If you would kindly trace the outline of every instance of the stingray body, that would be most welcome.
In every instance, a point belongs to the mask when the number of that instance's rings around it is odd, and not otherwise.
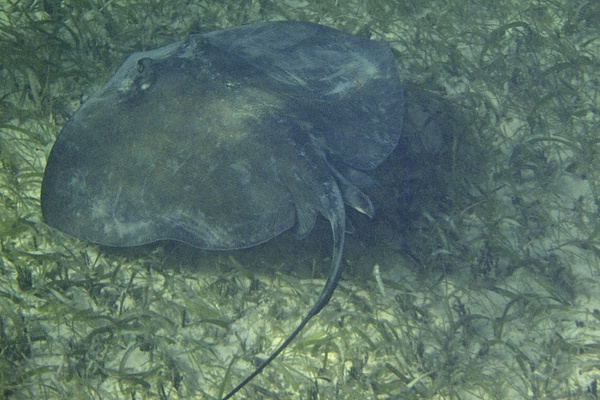
[[[161,240],[176,240],[201,248],[215,250],[238,249],[258,245],[291,228],[299,238],[310,232],[319,213],[330,221],[333,235],[333,253],[330,274],[320,297],[297,328],[263,365],[225,397],[230,397],[255,376],[289,344],[311,318],[321,310],[329,300],[342,273],[342,255],[346,222],[345,203],[370,216],[375,211],[368,197],[351,182],[354,170],[369,170],[380,164],[396,146],[401,132],[403,116],[403,96],[397,68],[389,45],[306,22],[273,22],[242,26],[196,35],[155,50],[135,53],[128,57],[106,85],[89,98],[70,119],[58,137],[49,156],[42,185],[42,210],[45,223],[75,237],[108,246],[134,246]]]

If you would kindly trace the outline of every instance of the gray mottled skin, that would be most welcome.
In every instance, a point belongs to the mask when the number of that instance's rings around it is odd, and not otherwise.
[[[47,224],[73,236],[107,246],[134,246],[161,240],[177,240],[203,249],[224,250],[256,246],[292,228],[299,238],[309,233],[319,213],[330,221],[333,234],[333,256],[329,278],[317,302],[294,332],[264,364],[224,398],[231,397],[275,358],[328,302],[341,275],[346,215],[344,202],[370,216],[374,211],[369,198],[342,175],[345,171],[372,169],[381,163],[397,145],[403,118],[403,95],[390,46],[325,27],[303,22],[273,22],[236,27],[192,36],[159,49],[131,54],[104,87],[88,99],[64,127],[50,153],[42,186],[42,213]]]

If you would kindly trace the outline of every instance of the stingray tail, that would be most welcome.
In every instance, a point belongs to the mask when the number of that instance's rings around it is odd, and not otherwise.
[[[341,204],[341,213],[339,207],[333,207],[338,211],[333,215],[327,216],[331,223],[333,238],[333,251],[331,269],[325,285],[318,299],[311,309],[296,328],[276,350],[254,371],[225,396],[221,400],[226,400],[230,398],[234,395],[259,374],[292,342],[309,321],[325,307],[331,298],[337,286],[343,272],[342,256],[343,252],[345,233],[345,212],[343,204]]]

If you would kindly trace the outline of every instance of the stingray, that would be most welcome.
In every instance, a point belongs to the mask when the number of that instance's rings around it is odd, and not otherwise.
[[[319,214],[330,222],[333,240],[333,253],[329,275],[320,296],[297,327],[272,355],[224,398],[232,396],[259,373],[296,337],[310,319],[322,310],[332,296],[343,271],[342,255],[347,227],[345,204],[371,217],[375,207],[360,185],[364,172],[375,168],[394,150],[401,134],[404,108],[402,86],[390,45],[315,24],[303,22],[266,22],[196,34],[155,50],[132,53],[105,85],[83,103],[62,129],[49,155],[42,184],[41,203],[43,218],[48,225],[79,239],[107,246],[137,246],[163,240],[177,241],[208,250],[234,250],[259,245],[290,229],[300,239],[310,232]]]

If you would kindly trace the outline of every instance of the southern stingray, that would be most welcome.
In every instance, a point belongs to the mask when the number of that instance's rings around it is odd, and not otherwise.
[[[158,49],[131,54],[108,82],[79,108],[61,131],[49,155],[42,186],[41,203],[45,223],[75,237],[106,246],[135,246],[162,240],[174,240],[208,250],[229,250],[256,246],[290,229],[301,239],[310,232],[319,213],[330,222],[333,236],[333,255],[328,279],[313,307],[286,340],[251,374],[224,398],[231,397],[270,363],[329,301],[343,272],[342,256],[346,226],[345,203],[372,217],[374,210],[370,200],[357,183],[358,171],[376,168],[394,149],[401,133],[403,117],[403,92],[390,45],[307,22],[266,22],[198,34]]]

